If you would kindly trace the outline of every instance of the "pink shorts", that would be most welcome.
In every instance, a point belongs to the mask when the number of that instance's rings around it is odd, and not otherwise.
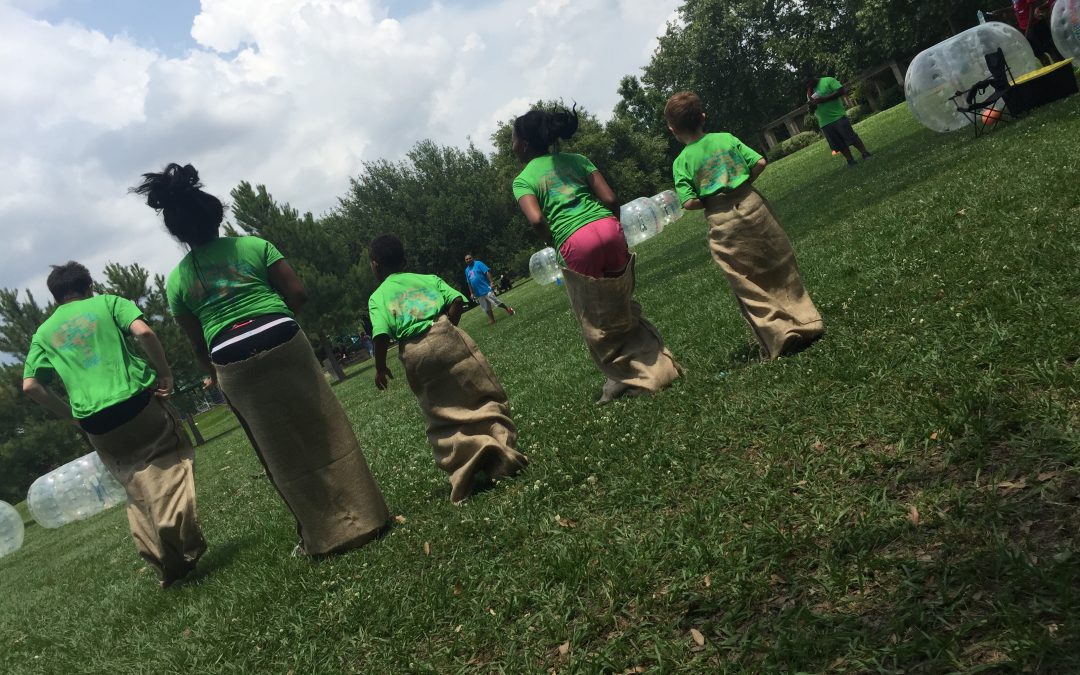
[[[575,232],[562,244],[559,251],[568,268],[580,274],[596,278],[615,275],[623,270],[629,262],[630,256],[626,241],[617,218],[612,215],[589,223]]]

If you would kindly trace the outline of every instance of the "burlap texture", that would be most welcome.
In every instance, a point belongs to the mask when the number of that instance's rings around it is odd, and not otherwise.
[[[614,390],[616,395],[625,391],[656,392],[670,385],[681,373],[681,368],[665,345],[657,329],[642,316],[641,306],[633,298],[636,255],[631,253],[630,261],[624,271],[617,277],[596,278],[579,274],[568,268],[563,268],[564,283],[568,291],[571,307],[578,321],[589,352],[597,366],[608,379],[602,402],[610,398],[609,394]]]
[[[87,434],[104,465],[125,489],[128,501],[127,514],[130,530],[140,556],[147,561],[166,585],[184,577],[193,567],[207,548],[197,518],[193,472],[194,450],[174,411],[155,396],[134,419],[105,434]]]
[[[238,362],[217,366],[218,382],[264,466],[268,476],[296,518],[306,554],[321,555],[357,548],[371,540],[387,525],[389,514],[382,495],[374,480],[345,411],[331,389],[302,330],[284,344]]]
[[[810,297],[805,290],[790,241],[774,217],[766,200],[747,183],[731,193],[706,199],[706,214],[709,248],[715,262],[723,271],[738,301],[743,315],[767,358],[772,359],[804,346],[824,333],[824,324]]]
[[[468,334],[452,324],[446,316],[441,316],[423,336],[401,341],[398,354],[410,387],[416,396],[427,421],[427,437],[432,447],[436,465],[449,474],[452,501],[456,503],[466,499],[478,486],[478,473],[491,479],[515,475],[527,466],[528,458],[516,450],[517,429],[511,418],[506,394],[485,357]]]

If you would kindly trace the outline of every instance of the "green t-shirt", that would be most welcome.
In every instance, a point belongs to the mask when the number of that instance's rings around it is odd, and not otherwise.
[[[83,419],[112,405],[124,401],[149,388],[156,379],[155,373],[143,359],[132,353],[125,338],[133,321],[142,317],[143,313],[132,301],[113,295],[98,295],[91,298],[69,302],[58,306],[53,313],[34,333],[25,363],[23,376],[42,379],[53,373],[59,376],[67,390],[73,417]]]
[[[187,254],[167,278],[167,295],[170,312],[175,316],[189,314],[199,318],[208,347],[219,331],[243,319],[270,314],[293,315],[280,295],[271,287],[268,277],[268,267],[285,258],[272,243],[256,237],[221,237]]]
[[[466,300],[463,295],[451,287],[438,276],[409,273],[395,273],[388,276],[370,296],[368,305],[373,337],[385,334],[399,340],[419,335],[430,328],[439,314],[456,299]]]
[[[840,119],[846,115],[846,109],[841,96],[830,101],[818,105],[815,112],[820,127],[823,127]],[[819,96],[829,95],[842,88],[842,84],[833,77],[823,77],[818,82],[812,92]]]
[[[750,178],[750,170],[763,157],[729,133],[709,133],[685,147],[673,163],[673,175],[677,196],[683,205],[690,199],[707,197],[714,194],[734,190]]]
[[[553,153],[532,159],[513,182],[513,192],[516,200],[527,194],[536,195],[542,212],[547,222],[557,250],[575,232],[586,224],[613,215],[593,194],[588,183],[588,176],[597,170],[588,158],[580,154],[562,153]]]

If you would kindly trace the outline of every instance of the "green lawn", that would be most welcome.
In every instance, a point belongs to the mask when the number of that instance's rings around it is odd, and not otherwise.
[[[967,133],[940,135],[919,128],[902,105],[857,126],[876,158],[850,171],[819,143],[773,165],[759,183],[793,238],[806,283],[829,327],[825,339],[803,354],[768,364],[753,359],[746,328],[723,278],[707,257],[701,214],[690,215],[638,249],[638,297],[689,372],[664,394],[593,408],[603,379],[591,364],[561,288],[526,284],[507,295],[519,314],[488,328],[480,312],[469,312],[462,324],[478,341],[507,389],[531,466],[525,474],[454,508],[445,477],[432,464],[420,412],[399,371],[388,392],[376,392],[367,361],[337,388],[393,512],[406,519],[381,540],[357,552],[315,563],[291,557],[294,529],[240,430],[227,431],[199,450],[197,478],[201,517],[211,548],[192,582],[162,593],[134,553],[121,509],[53,531],[31,525],[23,549],[0,562],[0,668],[9,672],[216,672],[246,670],[278,673],[507,671],[512,672],[811,672],[1080,671],[1080,505],[1078,361],[1080,354],[1080,96],[975,140]],[[202,428],[229,429],[225,415]]]

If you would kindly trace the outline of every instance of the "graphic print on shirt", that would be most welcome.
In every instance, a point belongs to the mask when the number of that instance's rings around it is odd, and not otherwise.
[[[706,158],[695,173],[695,180],[697,184],[699,194],[711,194],[716,191],[729,188],[733,179],[746,175],[748,170],[745,160],[740,156],[730,152],[717,152]]]
[[[248,283],[257,278],[257,271],[254,265],[245,261],[227,262],[211,265],[204,265],[193,260],[193,266],[199,283],[193,287],[193,295],[197,301],[202,302],[209,300],[222,300],[228,298],[237,287]]]
[[[101,357],[93,350],[92,339],[98,325],[97,316],[93,314],[83,314],[72,317],[60,325],[50,336],[50,343],[53,348],[62,353],[74,358],[84,369],[97,365]]]
[[[582,184],[571,172],[559,172],[558,165],[544,174],[539,181],[541,190],[557,197],[554,203],[564,203],[572,210],[580,205],[576,192]]]
[[[387,309],[395,319],[406,316],[411,317],[416,320],[421,320],[435,316],[442,307],[443,299],[435,289],[422,288],[424,289],[410,289],[397,294],[390,302]]]

